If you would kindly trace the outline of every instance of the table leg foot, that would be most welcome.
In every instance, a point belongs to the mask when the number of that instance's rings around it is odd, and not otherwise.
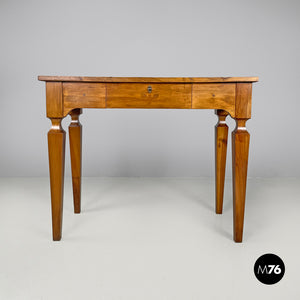
[[[227,150],[228,128],[225,120],[228,114],[225,110],[217,110],[215,112],[218,116],[218,122],[215,127],[215,182],[216,204],[215,209],[217,214],[222,214],[223,204],[224,186],[225,176],[226,160]]]
[[[233,188],[233,210],[234,232],[234,242],[242,242],[243,236],[244,213],[245,205],[246,188],[247,178],[248,155],[249,149],[250,135],[246,129],[246,123],[247,119],[236,119],[236,127],[232,134],[232,156]]]
[[[49,164],[50,179],[51,197],[52,219],[52,226],[53,240],[58,241],[61,239],[62,229],[63,196],[64,180],[65,151],[65,132],[61,126],[61,118],[51,118],[52,123],[52,127],[48,133],[48,142]]]

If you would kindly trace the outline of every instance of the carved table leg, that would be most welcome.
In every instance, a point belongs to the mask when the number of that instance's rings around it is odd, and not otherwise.
[[[250,137],[250,135],[247,131],[245,126],[247,119],[236,119],[236,127],[232,134],[232,161],[233,183],[233,208],[234,212],[233,216],[234,224],[234,238],[235,242],[242,242],[243,234],[244,212],[245,204],[246,188],[247,176],[248,156]]]
[[[76,213],[80,213],[81,209],[81,164],[82,142],[82,127],[79,121],[79,116],[82,112],[82,109],[75,109],[70,112],[71,119],[71,123],[69,126],[69,130],[70,152],[71,159],[72,179],[73,189],[74,211]]]
[[[218,122],[215,127],[215,180],[216,202],[216,214],[222,214],[223,203],[224,185],[225,177],[226,159],[227,149],[228,127],[226,124],[225,120],[228,114],[225,110],[216,110],[216,114],[218,115]]]
[[[50,180],[51,196],[52,218],[52,226],[53,240],[58,242],[61,238],[62,226],[63,199],[64,177],[65,151],[65,132],[61,126],[61,119],[51,118],[52,123],[52,127],[48,133],[48,142],[49,162]]]

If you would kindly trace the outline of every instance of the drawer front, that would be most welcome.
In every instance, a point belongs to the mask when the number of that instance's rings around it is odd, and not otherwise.
[[[191,84],[179,84],[141,83],[107,83],[107,108],[191,108]]]
[[[228,83],[223,84],[217,83],[209,83],[207,84],[193,84],[192,101],[192,108],[197,109],[222,109],[227,111],[233,116],[235,113],[235,99],[236,83]]]
[[[105,83],[71,83],[65,82],[67,83],[63,83],[63,96],[64,106],[65,110],[72,108],[105,108],[106,90]]]

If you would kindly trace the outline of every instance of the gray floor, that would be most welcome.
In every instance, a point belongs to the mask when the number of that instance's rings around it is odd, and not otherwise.
[[[48,178],[1,178],[0,183],[0,299],[106,299],[111,300],[182,299],[300,299],[299,271],[300,267],[300,217],[300,179],[293,178],[261,179],[249,179],[246,208],[244,242],[238,245],[232,241],[232,208],[230,179],[226,183],[223,215],[214,215],[214,180],[207,178],[83,178],[82,215],[73,215],[70,178],[65,181],[65,192],[63,238],[61,242],[51,242],[49,189]],[[270,252],[279,255],[285,263],[286,271],[284,278],[273,286],[262,285],[253,274],[254,263],[259,256]]]

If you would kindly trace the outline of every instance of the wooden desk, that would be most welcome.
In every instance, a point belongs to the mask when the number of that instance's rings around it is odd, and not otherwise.
[[[216,208],[216,213],[221,215],[222,211],[227,146],[228,128],[225,121],[228,114],[236,120],[236,127],[232,134],[233,204],[234,240],[242,243],[247,174],[248,154],[250,136],[246,129],[246,122],[251,116],[251,105],[252,83],[258,81],[258,77],[230,77],[208,78],[151,78],[143,77],[139,78],[129,77],[75,77],[53,76],[39,76],[38,79],[46,82],[46,95],[47,117],[51,119],[52,126],[48,134],[48,143],[52,214],[53,241],[61,240],[62,226],[65,145],[66,134],[61,125],[62,119],[69,114],[71,118],[69,129],[74,206],[74,213],[80,213],[81,193],[81,145],[82,127],[79,121],[79,116],[82,112],[82,108],[121,108],[194,109],[214,109],[218,117],[218,122],[215,127],[215,152]]]

